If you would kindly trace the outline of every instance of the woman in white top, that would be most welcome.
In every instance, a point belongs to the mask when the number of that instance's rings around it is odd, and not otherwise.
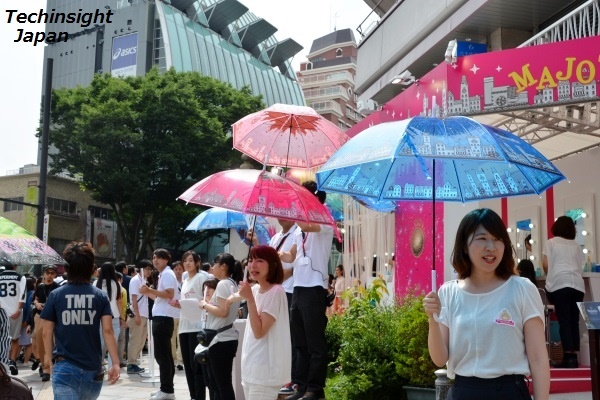
[[[448,395],[449,400],[479,400],[530,399],[525,377],[532,375],[534,400],[545,400],[549,399],[549,366],[544,334],[543,305],[537,289],[528,279],[516,276],[511,242],[502,219],[493,211],[488,209],[477,209],[466,215],[459,225],[452,256],[452,264],[460,279],[446,282],[440,289],[439,295],[431,291],[424,299],[424,308],[429,317],[429,335],[428,342],[430,355],[435,364],[441,367],[447,364],[448,377],[456,380]]]
[[[343,265],[338,265],[335,269],[335,275],[336,273],[335,282],[335,297],[333,305],[333,313],[338,315],[342,313],[344,309],[344,306],[342,298],[343,293],[346,289],[344,273],[344,269]]]
[[[248,305],[248,325],[245,331],[242,352],[241,368],[242,374],[242,383],[246,400],[272,400],[277,398],[279,390],[282,384],[290,381],[291,361],[291,344],[288,307],[286,293],[281,284],[283,280],[283,268],[277,252],[273,247],[263,245],[251,248],[248,266],[249,278],[258,283],[252,287],[248,282],[241,282],[239,294],[234,295],[231,300],[242,298],[246,300]]]
[[[214,400],[236,400],[232,382],[232,376],[233,360],[236,354],[238,345],[238,333],[233,327],[233,323],[237,317],[239,304],[235,303],[228,303],[228,298],[238,290],[237,283],[243,279],[241,266],[230,253],[221,253],[215,257],[213,268],[213,276],[219,280],[213,296],[210,301],[200,300],[200,308],[207,311],[206,329],[221,330],[214,338],[209,345],[207,369],[209,376],[209,390],[214,393]]]
[[[112,322],[116,342],[118,338],[120,331],[120,325],[121,321],[126,316],[121,316],[119,305],[119,301],[121,297],[121,287],[117,280],[115,265],[110,262],[105,262],[100,269],[99,275],[95,285],[108,295],[109,300],[113,317]],[[103,354],[106,352],[105,343],[101,335]],[[112,365],[112,361],[109,356],[109,369]]]
[[[554,305],[557,316],[564,355],[562,363],[554,365],[555,367],[568,368],[578,368],[578,363],[576,351],[580,351],[579,313],[577,302],[583,301],[585,291],[583,278],[581,272],[583,261],[581,246],[575,241],[576,233],[575,225],[571,217],[561,216],[553,224],[551,230],[554,237],[547,241],[543,254],[542,267],[547,275],[546,288],[548,299]]]
[[[179,344],[187,382],[191,400],[205,400],[206,396],[206,386],[201,367],[194,359],[194,351],[198,343],[197,336],[198,332],[202,329],[202,320],[193,321],[185,318],[180,315],[179,322]],[[195,299],[199,301],[203,299],[202,287],[209,275],[200,269],[201,258],[193,251],[188,251],[182,255],[182,267],[187,273],[187,278],[183,280],[181,287],[180,300],[187,299]],[[179,300],[175,300],[174,307],[181,308]]]

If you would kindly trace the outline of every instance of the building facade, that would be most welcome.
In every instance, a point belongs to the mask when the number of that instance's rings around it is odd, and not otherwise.
[[[357,46],[352,29],[341,29],[328,34],[313,41],[307,61],[300,64],[300,69],[297,73],[298,80],[302,88],[307,105],[315,110],[325,118],[335,124],[345,132],[364,117],[357,109],[356,96],[354,92],[357,58]]]
[[[162,71],[172,68],[178,71],[194,71],[230,84],[235,88],[249,87],[254,95],[261,95],[266,106],[276,103],[304,105],[304,97],[289,60],[303,48],[292,39],[277,40],[274,36],[277,30],[272,24],[250,12],[248,8],[237,0],[80,0],[66,2],[62,0],[47,0],[46,11],[49,19],[46,24],[46,33],[67,32],[68,40],[48,43],[44,51],[44,59],[53,58],[52,88],[87,86],[97,73],[110,73],[114,76],[142,76],[155,67]],[[101,259],[119,259],[123,256],[117,233],[117,228],[108,206],[95,203],[87,193],[81,191],[77,182],[65,177],[49,177],[47,188],[47,207],[49,218],[48,243],[60,253],[68,241],[86,239],[92,241]],[[27,166],[0,178],[0,197],[37,204],[38,166]],[[5,201],[2,215],[34,232],[37,209]],[[50,148],[50,155],[57,150]]]

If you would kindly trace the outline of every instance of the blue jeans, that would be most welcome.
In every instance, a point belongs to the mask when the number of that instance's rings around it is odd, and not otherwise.
[[[66,360],[63,360],[54,364],[52,374],[52,387],[55,400],[94,400],[99,397],[102,386],[103,380],[96,380],[100,371],[96,370],[92,371],[84,370],[78,367]]]

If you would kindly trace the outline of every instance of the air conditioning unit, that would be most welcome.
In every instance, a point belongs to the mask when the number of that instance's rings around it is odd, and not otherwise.
[[[357,102],[357,108],[359,113],[367,115],[377,110],[378,106],[378,105],[374,100],[370,99],[368,100],[362,100]]]

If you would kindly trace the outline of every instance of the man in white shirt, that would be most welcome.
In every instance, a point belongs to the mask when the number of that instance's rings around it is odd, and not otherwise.
[[[299,385],[296,393],[285,398],[289,400],[318,400],[325,399],[324,391],[327,368],[327,346],[325,338],[327,319],[325,312],[327,307],[328,265],[333,237],[333,226],[297,222],[298,228],[294,233],[294,243],[289,251],[279,252],[282,262],[293,262],[294,288],[290,311],[292,344],[297,356],[295,368],[295,383]],[[317,197],[323,205],[327,193],[318,190],[315,181],[307,181],[302,185]]]
[[[18,371],[16,361],[20,347],[18,344],[18,339],[21,333],[23,308],[25,303],[26,287],[26,278],[15,271],[13,265],[7,267],[0,274],[0,307],[5,311],[9,318],[9,333],[11,340],[9,358],[10,356],[9,367],[12,375],[17,375]]]
[[[144,346],[147,336],[147,322],[149,314],[148,301],[148,297],[139,293],[140,287],[146,283],[146,279],[151,275],[153,268],[152,264],[149,260],[145,259],[138,263],[139,273],[132,277],[129,283],[129,302],[131,305],[135,316],[127,319],[127,325],[129,329],[129,340],[127,356],[127,374],[134,374],[144,372],[144,368],[139,367],[137,361]]]
[[[288,252],[294,244],[294,233],[298,228],[295,222],[283,219],[278,219],[278,223],[281,225],[282,229],[271,238],[269,245],[274,248],[279,252]],[[293,291],[294,287],[293,268],[294,263],[289,263],[281,262],[284,270],[284,280],[281,286],[284,288],[288,302],[288,308],[291,308]],[[278,394],[285,394],[289,395],[294,394],[295,376],[296,353],[292,348],[292,359],[291,382],[283,386]]]
[[[176,309],[167,303],[173,298],[177,289],[178,283],[174,273],[168,265],[171,258],[170,253],[165,249],[156,249],[153,254],[152,262],[155,268],[159,271],[158,286],[155,290],[143,284],[139,290],[140,294],[150,296],[155,299],[152,311],[152,333],[154,341],[154,346],[155,358],[159,366],[160,382],[160,390],[150,397],[151,400],[170,400],[175,399],[173,379],[175,374],[173,357],[170,345],[174,330],[174,319],[176,315]]]

